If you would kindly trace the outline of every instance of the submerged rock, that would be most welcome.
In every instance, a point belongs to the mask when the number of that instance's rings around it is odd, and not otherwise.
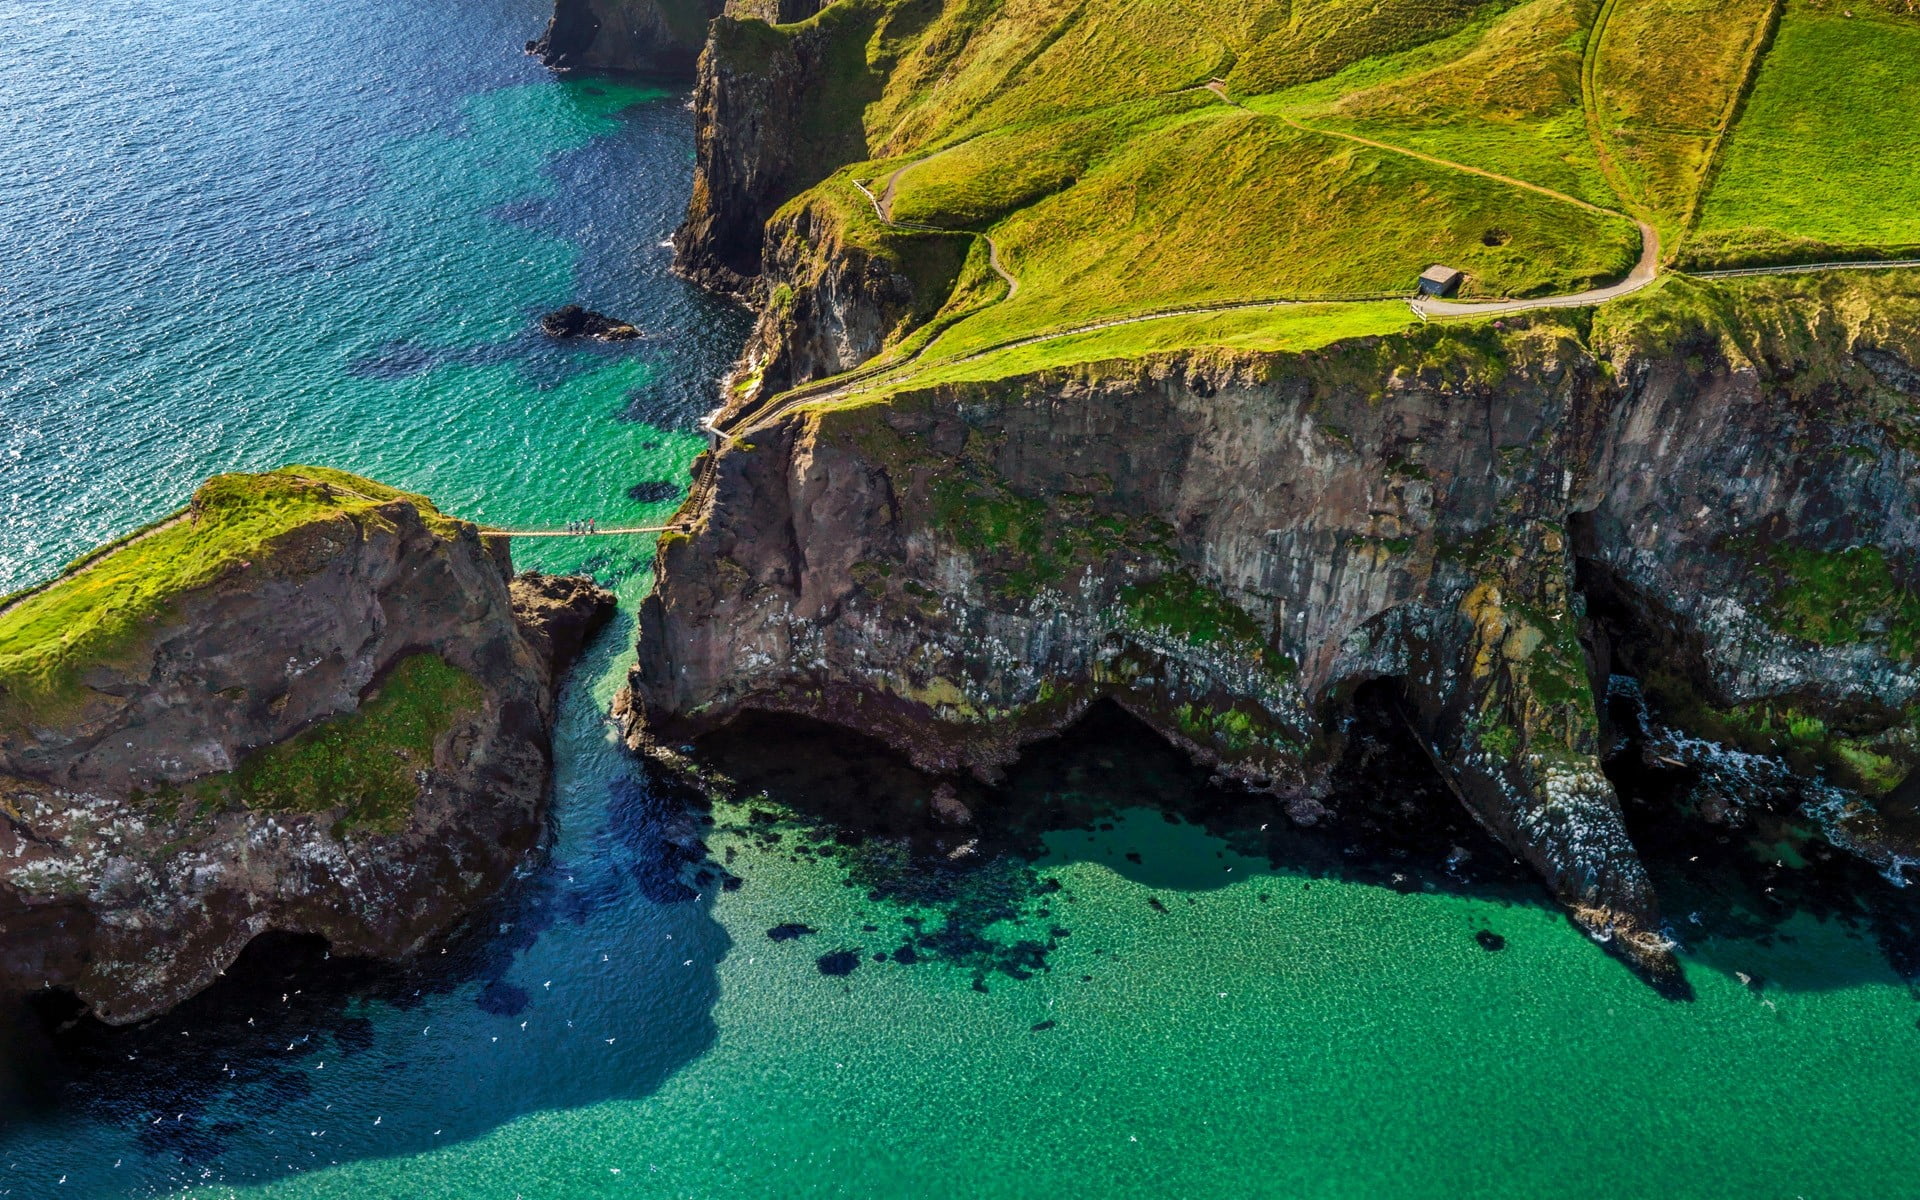
[[[816,960],[819,971],[825,975],[839,977],[851,974],[861,964],[861,958],[858,952],[850,950],[841,950],[822,955]]]
[[[270,931],[321,934],[338,953],[392,957],[412,951],[470,911],[538,843],[549,768],[554,679],[611,609],[611,595],[580,580],[511,579],[506,546],[416,497],[342,473],[303,466],[259,476],[217,476],[197,492],[189,508],[0,606],[0,994],[66,987],[104,1022],[133,1023],[206,987],[255,936]]]
[[[568,305],[540,317],[541,329],[550,336],[561,339],[586,338],[607,342],[615,342],[635,340],[643,336],[642,332],[631,324],[578,305]]]
[[[682,494],[683,489],[680,485],[669,481],[655,480],[641,482],[628,488],[626,494],[629,499],[641,503],[657,503],[674,499]]]

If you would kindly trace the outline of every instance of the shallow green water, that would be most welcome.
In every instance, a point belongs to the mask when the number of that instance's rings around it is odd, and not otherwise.
[[[1466,827],[1402,860],[1336,835],[1258,834],[1244,805],[1211,794],[1162,748],[1125,733],[1037,750],[1007,805],[1088,807],[1087,827],[1045,833],[1046,855],[998,858],[971,871],[930,868],[887,837],[838,837],[831,801],[873,802],[923,786],[891,763],[805,738],[762,748],[783,801],[782,758],[811,771],[792,801],[724,803],[703,831],[676,792],[615,748],[603,713],[630,657],[631,615],[603,639],[569,685],[559,732],[553,849],[442,952],[391,970],[318,959],[318,951],[264,948],[211,993],[143,1029],[52,1034],[29,1020],[0,1057],[0,1194],[274,1196],[1900,1196],[1917,1192],[1920,1004],[1888,964],[1900,932],[1676,875],[1661,879],[1684,935],[1691,1003],[1659,998],[1502,869],[1453,871],[1450,837],[1486,862],[1494,853]],[[53,571],[66,557],[177,503],[209,471],[312,459],[432,493],[450,511],[501,524],[658,515],[673,501],[636,504],[626,488],[685,476],[691,432],[743,330],[737,316],[670,280],[660,245],[685,201],[691,122],[679,86],[548,79],[516,52],[539,23],[538,0],[489,0],[452,12],[420,0],[356,0],[343,7],[33,1],[17,15],[26,50],[0,66],[0,90],[25,117],[0,127],[0,164],[35,164],[0,235],[0,591]],[[656,336],[639,350],[560,348],[530,332],[531,316],[570,299],[636,318]],[[524,562],[617,583],[629,612],[644,590],[650,547],[550,542]],[[1228,837],[1145,807],[1243,805]],[[857,950],[860,965],[832,976],[819,960]]]

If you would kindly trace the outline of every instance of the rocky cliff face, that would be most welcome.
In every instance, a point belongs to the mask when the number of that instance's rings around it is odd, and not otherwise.
[[[708,22],[722,12],[723,0],[556,0],[554,13],[543,36],[528,43],[527,49],[553,68],[634,71],[683,71],[693,64],[704,41]]]
[[[777,30],[761,20],[726,17],[716,22],[700,59],[695,96],[696,170],[687,216],[674,236],[677,270],[712,290],[751,299],[755,294],[752,283],[760,273],[764,226],[780,205],[839,166],[865,158],[865,136],[858,119],[863,96],[878,86],[864,66],[864,40],[848,36],[841,23],[873,20],[864,10],[842,16],[829,9],[818,22]],[[795,16],[816,5],[807,0],[796,5],[782,0],[782,15]]]
[[[731,443],[694,499],[695,532],[663,539],[658,590],[643,610],[640,655],[620,707],[633,742],[691,737],[749,709],[818,715],[887,740],[931,770],[994,773],[1023,743],[1061,728],[1101,697],[1116,700],[1174,741],[1308,823],[1322,817],[1353,694],[1367,681],[1390,680],[1400,709],[1463,804],[1546,882],[1582,925],[1657,978],[1673,970],[1659,911],[1601,759],[1615,739],[1597,695],[1631,671],[1676,725],[1822,777],[1794,799],[1831,839],[1895,875],[1920,858],[1920,830],[1905,792],[1920,691],[1920,593],[1915,593],[1920,303],[1862,282],[1700,289],[1684,283],[1591,317],[1525,319],[1503,328],[1436,328],[1297,355],[1180,356],[929,390],[786,416]]]
[[[474,526],[442,517],[423,501],[335,473],[293,469],[265,477],[224,477],[202,491],[188,512],[14,606],[56,607],[88,588],[104,592],[161,569],[154,562],[117,577],[118,565],[153,550],[158,538],[185,555],[213,555],[215,539],[276,506],[311,505],[314,511],[172,594],[79,666],[59,665],[73,686],[48,692],[21,672],[0,676],[0,992],[68,987],[102,1020],[124,1024],[161,1011],[210,983],[255,935],[271,930],[322,934],[339,953],[400,956],[446,928],[500,883],[540,836],[555,678],[592,628],[611,614],[611,596],[583,581],[510,575],[504,547],[485,544]],[[207,499],[236,478],[249,484],[246,512],[216,511]],[[76,625],[93,620],[84,595],[73,602]]]

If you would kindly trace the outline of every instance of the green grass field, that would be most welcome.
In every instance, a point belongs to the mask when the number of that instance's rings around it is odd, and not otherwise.
[[[1791,0],[1774,43],[1726,149],[1725,161],[1702,208],[1698,237],[1713,252],[1708,261],[1776,261],[1793,251],[1831,257],[1854,257],[1877,248],[1920,245],[1920,21],[1863,3],[1852,10]]]
[[[51,582],[0,602],[0,725],[31,718],[49,725],[85,699],[79,675],[91,664],[111,661],[140,647],[150,628],[177,599],[254,560],[270,557],[274,540],[312,522],[336,515],[362,515],[397,498],[409,501],[436,527],[450,534],[458,524],[440,515],[428,501],[343,472],[301,465],[262,475],[217,475],[199,488],[187,510],[80,560]]]
[[[1622,278],[1639,251],[1633,217],[1657,225],[1668,261],[1711,266],[1761,246],[1771,254],[1893,253],[1920,240],[1920,29],[1907,0],[1864,0],[1848,18],[1836,0],[1094,0],[1065,6],[1048,0],[841,0],[804,25],[737,35],[743,65],[801,28],[842,30],[833,68],[835,100],[811,123],[857,133],[868,160],[818,184],[799,202],[842,213],[841,226],[883,248],[909,277],[954,279],[943,305],[922,304],[925,326],[898,331],[884,357],[936,378],[1069,353],[1106,354],[1145,338],[1147,326],[1060,339],[981,360],[982,349],[1117,317],[1258,298],[1371,298],[1410,292],[1418,271],[1438,261],[1467,271],[1466,297],[1563,295]],[[958,274],[919,263],[933,243],[887,238],[849,179],[889,192],[893,220],[993,238],[1020,285],[1015,295],[988,270],[978,241]],[[1274,322],[1273,344],[1298,342],[1299,313],[1274,310],[1153,322],[1154,346],[1246,344],[1252,325]]]

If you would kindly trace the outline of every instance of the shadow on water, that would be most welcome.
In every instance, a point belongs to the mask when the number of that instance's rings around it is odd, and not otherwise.
[[[1628,829],[1643,857],[1673,931],[1691,960],[1726,975],[1747,974],[1752,986],[1811,992],[1885,981],[1888,968],[1920,996],[1920,888],[1897,886],[1861,859],[1829,844],[1796,808],[1800,795],[1790,779],[1783,793],[1738,783],[1739,819],[1729,820],[1724,806],[1700,801],[1718,785],[1709,768],[1672,765],[1642,751],[1644,718],[1631,691],[1610,701],[1612,723],[1624,736],[1606,766],[1621,795]],[[1795,953],[1800,937],[1793,929],[1808,921],[1834,925],[1875,945],[1878,956]],[[1760,950],[1769,966],[1764,979],[1754,966]]]
[[[1031,747],[998,786],[925,776],[875,742],[799,718],[750,715],[700,741],[699,753],[751,800],[714,810],[723,830],[793,860],[833,861],[870,900],[897,905],[911,934],[891,956],[897,961],[940,961],[973,970],[977,988],[997,975],[1018,979],[1047,968],[1047,955],[1067,936],[1061,883],[1050,871],[1071,861],[1096,861],[1137,884],[1168,893],[1148,900],[1156,909],[1264,872],[1376,884],[1407,892],[1436,891],[1535,905],[1547,903],[1537,884],[1463,812],[1401,727],[1380,708],[1362,708],[1337,780],[1331,815],[1311,829],[1288,822],[1274,798],[1224,785],[1118,706],[1102,703],[1060,736]],[[773,937],[805,936],[798,922],[768,931]]]
[[[646,1096],[713,1045],[716,968],[732,945],[711,914],[714,893],[697,820],[677,795],[654,787],[605,736],[605,716],[587,688],[630,643],[631,616],[623,624],[600,635],[570,682],[556,741],[565,743],[552,849],[443,940],[398,964],[332,956],[319,938],[269,934],[256,939],[216,984],[161,1017],[128,1028],[111,1028],[83,1015],[70,996],[43,993],[6,1015],[0,1048],[0,1156],[41,1160],[79,1184],[179,1183],[195,1178],[244,1183],[354,1159],[411,1155],[489,1132],[525,1114]]]
[[[699,750],[752,801],[715,810],[725,829],[793,860],[833,861],[870,900],[898,905],[914,933],[894,956],[898,961],[935,960],[973,969],[977,987],[996,974],[1020,978],[1047,967],[1047,955],[1065,935],[1052,866],[1091,860],[1150,890],[1156,910],[1264,872],[1556,909],[1536,877],[1470,818],[1396,715],[1391,683],[1377,683],[1357,695],[1344,758],[1335,771],[1325,817],[1309,828],[1291,823],[1273,798],[1224,784],[1114,704],[1101,704],[1061,736],[1031,747],[998,786],[924,775],[875,742],[802,719],[750,715],[701,741]],[[1702,822],[1682,800],[1687,780],[1634,769],[1627,756],[1615,755],[1607,765],[1687,960],[1722,973],[1753,972],[1754,950],[1793,945],[1789,924],[1804,916],[1835,923],[1878,944],[1880,954],[1767,955],[1772,977],[1754,984],[1816,990],[1920,975],[1920,898],[1782,818],[1762,816],[1756,829],[1737,835]],[[1480,945],[1497,950],[1503,939],[1479,930]],[[772,936],[803,936],[798,922]]]

